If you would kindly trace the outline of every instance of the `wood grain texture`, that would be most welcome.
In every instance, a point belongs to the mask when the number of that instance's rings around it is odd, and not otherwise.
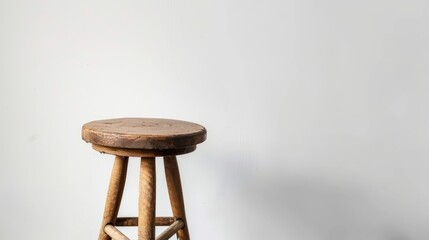
[[[138,229],[138,240],[155,240],[155,219],[156,197],[156,181],[155,162],[155,158],[151,157],[142,157],[140,167],[140,181],[139,204]]]
[[[138,226],[138,217],[118,217],[116,221],[115,226]],[[175,218],[171,217],[156,217],[155,220],[155,226],[169,226],[173,223],[175,222]]]
[[[99,240],[110,240],[111,238],[105,233],[104,229],[107,224],[114,224],[117,218],[118,213],[122,197],[125,184],[128,164],[128,157],[116,156],[113,167],[110,180],[105,207],[104,214],[100,231],[99,236]]]
[[[110,224],[109,224],[104,227],[104,230],[108,236],[109,235],[112,239],[117,240],[131,240],[121,232],[114,226]]]
[[[176,156],[165,156],[164,159],[164,163],[165,173],[168,190],[171,205],[172,209],[173,215],[176,219],[181,219],[184,223],[184,227],[178,231],[177,235],[180,240],[190,240],[189,232],[186,220],[185,208],[182,189],[180,176],[179,169],[177,161]]]
[[[194,151],[196,148],[196,146],[184,147],[186,148],[170,149],[159,150],[153,149],[131,149],[110,147],[93,144],[92,143],[92,148],[97,151],[101,153],[105,153],[113,155],[121,156],[138,157],[154,157],[159,156],[178,155],[185,154]]]
[[[184,222],[180,219],[176,221],[170,226],[161,233],[156,239],[157,240],[167,240],[173,236],[175,234],[181,229],[185,226]]]
[[[118,119],[113,119],[94,121],[84,124],[82,128],[82,139],[88,142],[98,145],[121,148],[148,149],[156,149],[160,150],[165,149],[183,148],[196,145],[202,142],[206,139],[206,130],[203,126],[189,122],[177,120],[148,118],[122,118]]]

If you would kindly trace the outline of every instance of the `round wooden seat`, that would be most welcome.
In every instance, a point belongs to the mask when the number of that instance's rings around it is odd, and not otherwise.
[[[102,223],[98,240],[129,240],[129,238],[120,231],[116,226],[138,226],[138,240],[166,240],[177,234],[177,239],[190,240],[186,217],[179,169],[176,155],[192,152],[196,149],[196,145],[206,140],[207,132],[203,126],[189,122],[177,120],[148,118],[122,118],[94,121],[84,124],[82,128],[82,140],[91,143],[93,148],[99,152],[115,155],[115,159],[110,180]],[[139,200],[138,217],[125,217],[117,218],[125,185],[129,157],[140,157]],[[172,210],[172,217],[156,217],[156,160],[157,156],[163,156],[166,182]],[[155,239],[155,226],[169,226]]]
[[[82,139],[93,144],[93,148],[100,152],[121,156],[156,156],[177,155],[191,152],[195,149],[197,144],[202,143],[206,138],[207,132],[203,126],[193,123],[184,121],[167,119],[145,118],[120,118],[118,119],[113,119],[93,121],[83,125],[82,130]]]

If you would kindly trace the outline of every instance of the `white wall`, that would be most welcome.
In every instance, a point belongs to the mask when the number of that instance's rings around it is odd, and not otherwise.
[[[3,239],[97,239],[112,160],[111,156],[98,154],[80,139],[81,125],[89,120],[128,116],[176,118],[202,123],[208,130],[208,140],[193,153],[180,157],[180,162],[191,234],[194,239],[387,240],[424,240],[429,236],[429,160],[429,95],[429,4],[426,0],[300,1],[187,1],[162,0],[154,1],[57,1],[1,0],[0,5],[0,209],[0,232]],[[138,158],[131,162],[121,216],[137,216]],[[158,171],[158,215],[169,215],[170,211],[162,172]],[[125,231],[135,239],[136,230],[130,229]]]

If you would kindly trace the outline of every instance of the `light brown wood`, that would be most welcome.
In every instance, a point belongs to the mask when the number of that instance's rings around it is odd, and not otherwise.
[[[182,189],[180,176],[179,169],[177,161],[176,156],[165,156],[164,159],[164,164],[166,180],[169,194],[170,201],[172,209],[173,215],[176,219],[180,219],[185,223],[183,229],[179,230],[177,234],[180,240],[190,240],[189,232],[186,220],[185,208]]]
[[[184,223],[182,220],[177,220],[169,227],[162,232],[156,239],[157,240],[166,240],[170,238],[186,225]]]
[[[120,217],[122,218],[117,218],[115,225],[118,226],[138,226],[138,217],[130,217],[126,218],[124,217]],[[156,217],[155,220],[155,226],[169,226],[173,223],[175,222],[175,218],[171,217]]]
[[[140,182],[139,205],[138,230],[138,240],[155,240],[155,219],[156,197],[156,181],[155,162],[155,158],[151,157],[141,157],[140,174]]]
[[[88,142],[98,145],[121,148],[150,149],[170,149],[183,148],[196,145],[202,142],[206,139],[206,130],[203,126],[193,123],[184,121],[165,119],[143,118],[122,118],[120,119],[113,119],[94,121],[84,124],[82,128],[82,139]]]
[[[109,224],[104,227],[104,230],[108,236],[109,235],[112,239],[117,240],[131,240],[121,232],[114,226],[110,224]]]
[[[128,164],[128,157],[116,156],[113,167],[110,180],[105,207],[104,214],[100,231],[99,236],[99,240],[110,240],[111,238],[105,233],[104,229],[107,224],[114,224],[116,220],[118,213],[122,197],[125,184]]]
[[[181,181],[176,155],[185,154],[195,150],[197,144],[202,143],[207,137],[206,129],[202,126],[194,123],[177,120],[148,118],[121,118],[95,121],[84,124],[82,128],[82,139],[91,143],[94,149],[102,153],[112,154],[116,156],[110,181],[102,224],[100,231],[99,240],[111,240],[112,236],[116,240],[130,240],[114,226],[138,226],[138,240],[155,240],[155,226],[169,226],[156,240],[165,240],[176,234],[179,240],[190,240],[187,223]],[[141,157],[139,187],[139,208],[138,217],[124,218],[117,218],[126,179],[126,175],[129,157]],[[173,217],[155,217],[156,201],[156,163],[154,158],[158,156],[163,156],[166,179]]]
[[[93,144],[92,145],[93,149],[100,152],[101,153],[105,153],[113,155],[123,156],[136,157],[154,157],[158,156],[177,155],[185,154],[194,151],[196,148],[196,146],[192,146],[183,148],[175,149],[170,149],[158,150],[150,149],[146,150],[138,149],[131,149],[121,148],[109,147]]]

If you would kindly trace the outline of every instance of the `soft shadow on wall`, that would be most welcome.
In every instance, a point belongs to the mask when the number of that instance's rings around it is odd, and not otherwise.
[[[427,231],[422,222],[422,218],[409,212],[405,209],[398,209],[394,202],[386,202],[379,190],[346,179],[338,179],[327,177],[322,174],[285,172],[281,174],[260,174],[257,169],[249,170],[249,168],[238,165],[237,159],[230,158],[221,160],[217,159],[218,163],[213,163],[210,170],[217,172],[219,179],[223,179],[216,189],[214,194],[218,196],[218,205],[211,208],[210,217],[218,226],[222,226],[223,236],[240,239],[267,239],[324,240],[409,240],[426,239]]]

